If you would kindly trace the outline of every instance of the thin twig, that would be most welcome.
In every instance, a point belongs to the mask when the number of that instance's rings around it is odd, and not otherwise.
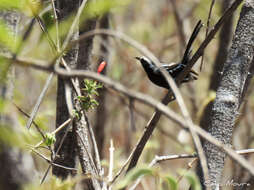
[[[135,150],[135,148],[134,148],[127,159],[126,160],[122,166],[116,174],[112,180],[112,181],[109,182],[112,184],[116,181],[116,180],[123,172],[126,167],[131,159]]]
[[[31,122],[33,123],[36,129],[40,134],[45,141],[45,135],[44,134],[37,123],[35,121]],[[28,118],[30,118],[29,114],[28,114],[21,108],[13,102],[14,106],[24,115]]]
[[[125,88],[124,86],[118,83],[113,81],[107,77],[98,74],[90,71],[88,71],[72,70],[71,72],[67,72],[63,69],[55,66],[56,70],[55,72],[59,75],[67,77],[77,77],[84,78],[84,77],[93,79],[103,83],[108,87],[118,91],[124,94],[129,97],[136,99],[145,104],[149,105],[153,107],[157,110],[162,113],[173,121],[177,123],[181,126],[188,129],[188,126],[183,118],[174,112],[166,106],[156,100],[145,94],[137,92],[134,92],[133,90]],[[230,148],[214,138],[208,133],[193,123],[191,128],[205,139],[219,148],[225,151],[231,158],[239,163],[247,170],[252,174],[254,175],[254,169],[244,158],[240,157]]]
[[[110,142],[110,146],[109,150],[110,154],[109,165],[108,180],[110,183],[113,179],[113,175],[114,163],[114,151],[115,149],[113,144],[113,140],[111,138]],[[108,189],[109,190],[113,189],[112,188],[112,185],[110,185]]]
[[[188,63],[186,67],[180,74],[175,81],[179,84],[190,71],[193,66],[199,58],[203,53],[203,51],[213,38],[214,36],[217,32],[220,27],[228,17],[232,15],[232,14],[240,4],[243,0],[236,0],[231,6],[223,15],[216,24],[213,30],[211,30],[207,37],[196,52],[192,58]],[[137,163],[138,159],[136,158],[139,158],[144,148],[144,146],[148,139],[151,135],[154,129],[160,118],[161,114],[157,111],[156,111],[147,125],[142,137],[138,143],[139,147],[135,153],[134,159],[132,160],[131,161],[128,170],[129,170],[134,167]],[[169,92],[163,99],[162,101],[164,104],[168,104],[170,100],[169,96],[170,94]],[[205,166],[205,163],[202,163],[203,167]],[[202,161],[207,162],[202,159]]]
[[[52,160],[51,160],[50,164],[47,169],[44,175],[43,174],[43,178],[41,180],[40,184],[42,184],[45,180],[51,167],[52,167],[52,162],[53,164],[55,160],[57,155],[61,148],[66,137],[68,133],[68,129],[66,129],[64,135],[61,140],[57,150],[54,155]]]
[[[56,31],[56,44],[57,50],[59,53],[60,49],[60,45],[59,30],[59,24],[58,20],[57,13],[55,5],[54,0],[51,0],[51,5],[53,10],[55,23]]]
[[[212,10],[214,6],[215,0],[212,0],[209,11],[207,21],[207,25],[206,30],[205,37],[207,37],[209,31],[210,25],[210,21]],[[200,70],[201,72],[202,68],[204,59],[205,49],[201,59]]]
[[[187,171],[188,171],[192,168],[194,163],[199,160],[197,159],[199,158],[196,158],[194,159],[187,164],[187,168],[185,169],[186,171],[182,173],[183,174],[179,176],[177,180],[177,183],[179,183],[185,175]]]
[[[99,172],[99,176],[102,177],[103,173],[102,167],[101,165],[99,152],[97,146],[98,148],[97,144],[93,130],[88,119],[86,114],[84,112],[84,116],[86,121],[89,134],[89,135],[91,138],[93,150],[94,150],[96,167]]]
[[[64,42],[63,43],[62,49],[65,49],[70,42],[70,40],[73,34],[75,29],[77,28],[81,14],[83,11],[86,4],[87,0],[83,0],[81,5],[80,6],[76,15],[69,30],[69,33],[67,35],[67,37],[66,37]]]
[[[160,156],[155,156],[155,157],[149,165],[150,166],[155,166],[153,165],[157,164],[161,162],[173,160],[178,159],[195,158],[197,157],[197,154],[195,153],[193,154],[182,154],[176,155]],[[240,150],[236,150],[235,152],[240,155],[251,154],[253,154],[254,153],[254,149],[244,149]]]
[[[30,117],[26,125],[28,129],[30,128],[31,124],[37,113],[41,103],[53,78],[53,73],[51,73],[47,80],[39,97],[37,100]],[[43,22],[40,18],[39,15],[36,15],[35,17],[41,29],[44,33],[46,36],[49,43],[51,47],[53,52],[57,54],[60,52],[60,47],[59,35],[57,35],[57,44],[55,44],[53,40],[49,34]],[[58,24],[56,11],[55,6],[53,0],[52,1],[52,5],[54,13],[54,17],[56,22],[56,29],[58,32]],[[77,14],[73,23],[71,27],[71,29],[73,29],[76,25],[79,18],[80,17],[80,13],[78,12],[79,14]],[[71,30],[70,30],[68,34],[67,38],[65,41],[65,43],[69,42],[69,35],[72,35],[74,30]],[[74,81],[71,79],[75,90],[76,90],[77,93],[77,89]],[[67,64],[64,64],[65,62],[63,58],[61,60],[65,66],[67,68],[68,68]],[[83,2],[85,5],[84,1]],[[59,62],[58,60],[57,62]]]
[[[39,15],[35,15],[35,17],[42,31],[46,36],[47,40],[48,41],[52,51],[54,52],[52,53],[56,53],[57,51],[57,47],[49,33],[45,25]]]
[[[176,123],[181,127],[187,129],[188,127],[185,122],[183,118],[174,112],[166,106],[160,102],[145,94],[137,92],[134,91],[125,87],[119,83],[114,81],[113,81],[107,77],[98,74],[90,71],[71,70],[73,71],[69,72],[61,68],[57,67],[56,66],[54,73],[65,77],[72,77],[89,78],[103,83],[109,88],[111,88],[127,96],[153,107],[161,113]],[[203,138],[209,142],[213,144],[222,150],[234,160],[247,170],[248,172],[254,176],[254,167],[250,164],[242,157],[241,157],[231,148],[226,145],[225,145],[213,137],[208,133],[197,125],[193,124],[193,129]],[[45,71],[45,68],[41,70]],[[132,156],[131,154],[130,157]]]
[[[51,163],[51,160],[39,152],[32,148],[31,151],[32,149],[32,153],[33,152],[43,159],[49,163]],[[60,165],[61,164],[52,163],[53,166],[54,164],[54,166],[62,168],[68,170],[77,171],[77,169],[75,168],[68,167]]]
[[[157,164],[161,162],[173,160],[183,159],[190,158],[198,158],[196,153],[192,154],[186,154],[174,155],[162,156],[158,156],[156,155],[154,159],[150,162],[149,167],[152,167]],[[245,154],[249,154],[254,153],[254,149],[246,149],[242,150],[238,150],[235,152],[241,155]],[[134,190],[141,181],[143,177],[144,176],[140,176],[135,182],[129,189],[130,190]],[[193,164],[194,160],[195,161],[197,160],[195,159],[190,162],[192,163],[187,165],[189,169],[191,167],[189,165]],[[178,180],[179,181],[180,177]]]
[[[129,102],[129,104],[128,108],[129,106],[129,110],[130,124],[130,128],[132,131],[136,131],[135,121],[134,112],[134,102],[130,97]]]
[[[180,17],[176,4],[176,0],[170,0],[170,1],[172,5],[174,15],[176,23],[177,29],[179,33],[179,38],[181,43],[180,44],[180,53],[182,54],[184,49],[182,49],[186,46],[186,42],[184,32],[183,25],[183,21]]]
[[[242,2],[244,0],[235,0],[233,4],[229,7],[218,21],[211,30],[208,35],[202,43],[196,52],[188,63],[184,70],[182,71],[177,79],[177,81],[182,81],[184,78],[189,72],[193,66],[202,55],[204,50],[214,37],[222,25],[233,13],[239,6]]]
[[[84,140],[82,138],[78,132],[77,135],[79,138],[84,148],[88,158],[89,158],[91,164],[94,168],[97,175],[97,176],[94,177],[99,178],[99,171],[98,171],[96,166],[93,160],[92,156],[89,152],[86,147],[87,147],[85,144]],[[85,173],[84,170],[83,172]]]
[[[69,119],[68,119],[62,124],[57,128],[56,129],[56,130],[50,133],[53,135],[54,135],[68,125],[72,120],[70,117]],[[44,142],[42,141],[41,141],[34,146],[36,148],[37,148]],[[44,139],[45,141],[45,136]]]
[[[128,89],[119,83],[113,81],[107,77],[98,74],[90,71],[71,70],[73,71],[69,72],[61,68],[57,67],[56,67],[54,72],[55,74],[67,77],[72,77],[89,78],[103,83],[109,88],[111,88],[127,96],[153,107],[157,110],[158,113],[161,113],[176,123],[181,127],[187,129],[188,127],[185,122],[183,118],[174,112],[166,106],[160,102],[147,95],[142,93],[136,92],[130,89]],[[247,170],[250,174],[254,175],[254,167],[247,162],[244,158],[239,156],[238,154],[234,152],[234,150],[226,145],[225,145],[213,137],[208,133],[197,125],[193,124],[193,129],[203,138],[209,142],[213,144],[222,150],[234,160]],[[47,67],[46,67],[42,69],[41,70],[45,71]],[[133,156],[131,154],[129,158]]]
[[[193,127],[193,123],[191,119],[190,115],[185,104],[182,96],[179,89],[173,79],[169,77],[166,78],[166,79],[168,83],[169,83],[171,88],[174,93],[176,99],[181,111],[190,131],[192,137],[194,142],[194,144],[199,156],[201,165],[204,175],[205,180],[208,181],[209,179],[209,175],[207,163],[205,154],[200,140],[199,137],[192,127]],[[210,189],[210,187],[207,187],[207,189]],[[167,71],[162,71],[165,72]]]
[[[52,72],[47,79],[47,80],[39,96],[33,109],[28,121],[27,122],[26,126],[29,130],[30,128],[32,123],[38,111],[43,99],[44,98],[49,87],[53,78],[54,74]]]

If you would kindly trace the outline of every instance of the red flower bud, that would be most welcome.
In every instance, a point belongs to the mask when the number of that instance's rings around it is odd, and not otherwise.
[[[107,63],[105,62],[107,61],[102,61],[104,62],[101,62],[97,70],[98,73],[100,74],[104,69]]]

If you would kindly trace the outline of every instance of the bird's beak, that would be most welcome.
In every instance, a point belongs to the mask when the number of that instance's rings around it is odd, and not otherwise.
[[[134,58],[140,61],[142,59],[140,57],[136,57]]]

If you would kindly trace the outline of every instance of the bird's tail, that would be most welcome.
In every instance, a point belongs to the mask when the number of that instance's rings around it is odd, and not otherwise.
[[[189,40],[186,47],[186,50],[185,50],[183,58],[181,62],[184,66],[185,65],[187,64],[189,60],[189,56],[191,52],[191,47],[198,34],[200,30],[203,25],[201,21],[202,20],[199,20],[195,27]]]

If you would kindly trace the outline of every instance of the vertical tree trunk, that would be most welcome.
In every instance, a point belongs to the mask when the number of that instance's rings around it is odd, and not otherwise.
[[[86,178],[83,182],[83,188],[89,190],[100,189],[100,185],[96,177],[98,176],[95,170],[93,163],[94,160],[91,160],[92,147],[89,134],[88,126],[89,124],[85,111],[81,109],[79,101],[77,101],[77,97],[82,95],[82,89],[84,85],[83,81],[79,81],[79,84],[76,84],[76,78],[75,81],[76,90],[72,89],[71,81],[59,77],[58,80],[57,111],[57,120],[56,125],[58,126],[70,117],[70,111],[67,106],[67,97],[71,103],[74,109],[80,113],[80,117],[74,119],[71,125],[67,129],[67,135],[64,140],[64,143],[59,153],[60,158],[57,158],[57,163],[66,166],[75,167],[76,163],[76,157],[78,156],[83,174],[91,174],[91,178]],[[83,69],[89,69],[90,60],[93,44],[93,38],[91,37],[85,41],[74,46],[67,54],[64,58],[70,68]],[[72,13],[76,14],[78,9],[82,2],[81,0],[57,0],[57,6],[59,13],[59,18],[62,19],[68,16]],[[96,24],[96,19],[85,20],[84,28],[80,23],[72,38],[72,40],[78,39],[80,33],[82,33],[94,29]],[[54,174],[64,179],[70,174],[70,171],[60,168],[56,168],[52,169]],[[55,150],[57,150],[64,136],[65,131],[58,134]],[[66,96],[68,91],[71,95],[71,97]],[[71,88],[66,89],[68,85]]]
[[[97,174],[95,166],[91,162],[96,163],[94,157],[90,158],[94,160],[90,160],[89,155],[93,155],[93,147],[88,128],[90,124],[88,123],[89,121],[85,111],[82,111],[82,115],[80,120],[75,120],[74,123],[75,128],[74,129],[76,133],[77,139],[77,149],[82,171],[84,174],[89,173],[93,175],[91,175],[91,179],[87,179],[83,181],[84,188],[89,190],[100,189],[100,184],[98,180],[96,178]],[[80,42],[79,45],[79,54],[78,58],[77,67],[79,69],[85,70],[89,70],[90,68],[91,60],[91,56],[93,45],[93,37],[89,37],[86,41]],[[85,23],[80,23],[80,34],[84,33],[91,30],[95,29],[96,23],[96,19],[94,18],[92,19],[86,20]],[[84,88],[84,82],[79,80],[79,84],[81,89]],[[81,95],[86,95],[81,92]],[[79,107],[78,105],[75,106]]]
[[[248,77],[248,73],[253,62],[254,50],[254,33],[253,35],[254,27],[254,4],[252,0],[246,0],[246,1],[241,11],[240,18],[235,33],[232,46],[228,54],[227,60],[223,67],[222,76],[219,86],[216,93],[216,98],[212,106],[211,113],[210,122],[207,130],[217,139],[230,146],[231,145],[233,129],[243,97],[244,89],[246,88],[245,83]],[[204,150],[206,154],[209,169],[210,181],[208,182],[212,187],[212,189],[219,189],[223,168],[224,167],[225,153],[220,151],[217,147],[212,144],[205,141],[204,144]]]
[[[231,41],[233,27],[232,26],[233,20],[233,16],[232,16],[225,22],[221,29],[219,36],[219,46],[216,57],[214,62],[212,74],[210,78],[209,90],[214,91],[216,91],[218,87],[220,79],[221,79],[221,74],[222,69],[227,57],[228,49],[229,46]],[[210,101],[204,110],[200,123],[200,125],[203,129],[207,130],[208,127],[210,123],[210,117],[213,101]],[[232,1],[233,0],[225,0],[221,2],[221,14],[225,13],[224,12],[229,6]],[[200,162],[197,168],[197,172],[200,179],[202,179],[203,178],[202,173],[200,166]]]
[[[61,148],[55,161],[58,164],[69,167],[75,168],[76,164],[77,155],[76,150],[76,137],[72,129],[72,123],[64,129],[66,130],[61,130],[56,136],[55,150],[56,152],[67,130],[67,134],[65,138]],[[66,102],[66,94],[65,83],[69,81],[58,76],[57,87],[57,92],[56,123],[56,127],[60,126],[63,123],[70,117],[68,109]],[[56,0],[56,6],[59,20],[61,21],[77,11],[80,4],[80,0]],[[77,67],[78,53],[78,45],[77,45],[72,47],[72,48],[64,57],[64,58],[68,65],[73,68]],[[59,167],[53,167],[53,174],[65,180],[69,174],[74,175],[73,171],[64,169]],[[73,41],[79,37],[78,29],[72,36]]]

